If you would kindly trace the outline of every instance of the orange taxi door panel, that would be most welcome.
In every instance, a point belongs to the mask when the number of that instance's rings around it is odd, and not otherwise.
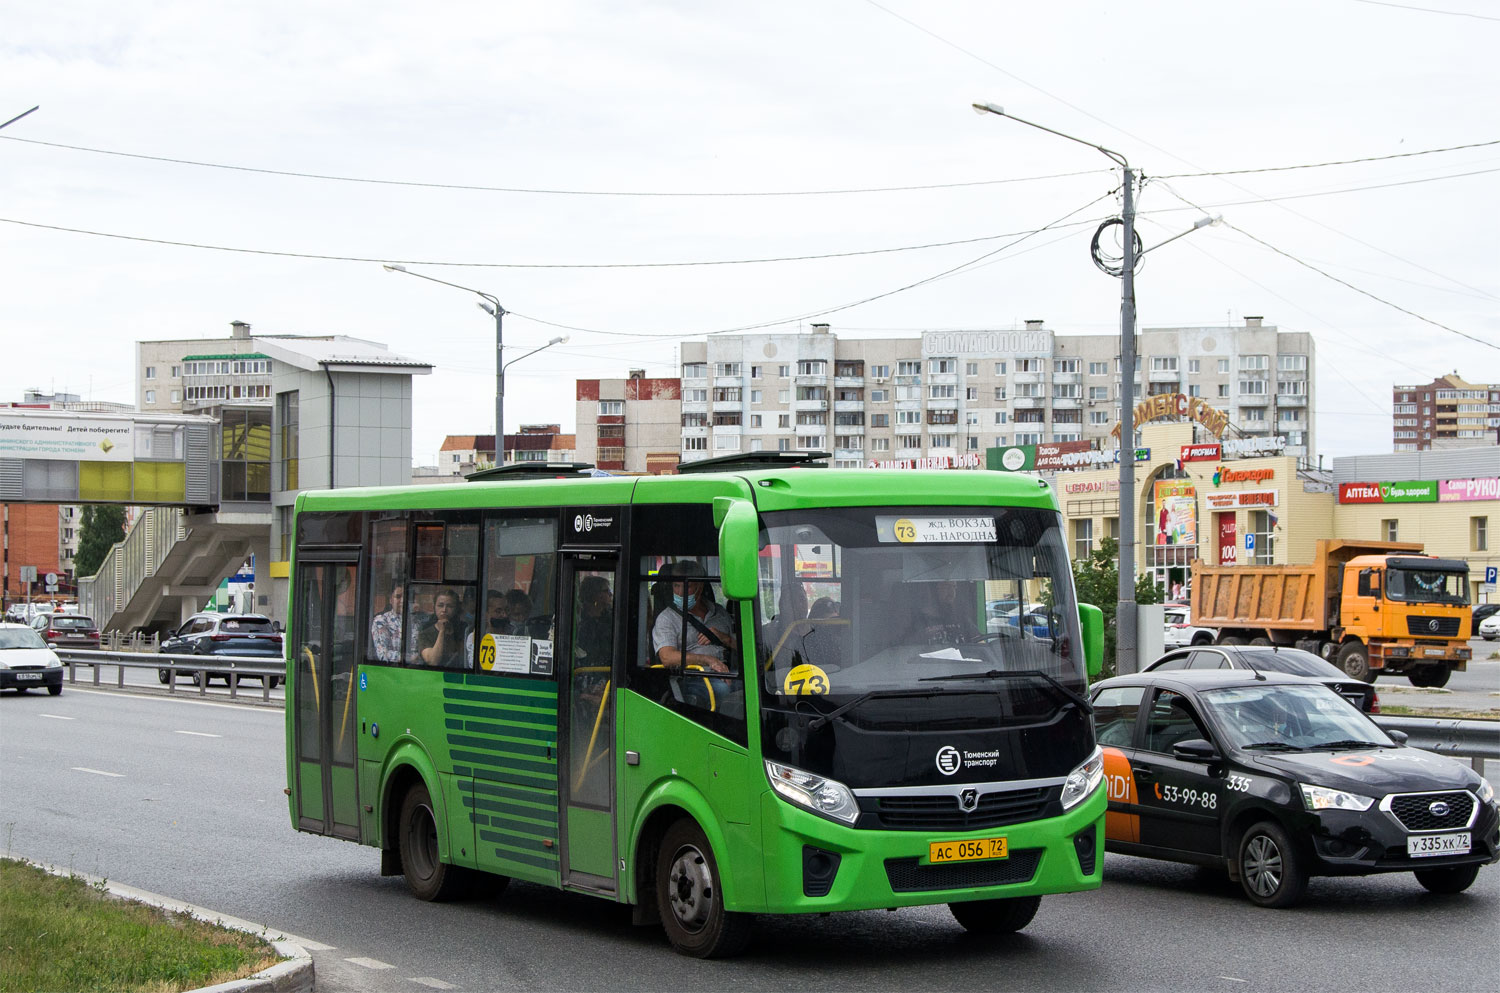
[[[1132,768],[1128,758],[1120,749],[1106,746],[1103,750],[1104,764],[1104,773],[1109,803],[1106,818],[1106,839],[1138,844],[1140,835],[1138,814],[1126,812],[1125,807],[1134,806],[1137,802]]]

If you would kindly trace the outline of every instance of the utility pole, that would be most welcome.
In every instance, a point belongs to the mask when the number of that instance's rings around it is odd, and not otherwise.
[[[1137,643],[1137,607],[1135,599],[1136,494],[1135,488],[1134,391],[1136,373],[1134,268],[1136,263],[1133,196],[1134,172],[1121,158],[1123,173],[1123,254],[1120,347],[1121,376],[1119,464],[1119,509],[1120,531],[1116,625],[1116,673],[1128,674],[1138,672]]]

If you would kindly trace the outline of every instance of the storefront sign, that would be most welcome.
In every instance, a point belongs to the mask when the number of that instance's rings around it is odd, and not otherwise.
[[[1108,480],[1099,480],[1084,482],[1063,483],[1062,487],[1065,493],[1071,494],[1088,493],[1119,492],[1119,481],[1116,477]]]
[[[987,468],[1001,471],[1050,472],[1094,468],[1115,463],[1118,455],[1113,451],[1106,452],[1091,448],[1091,442],[1075,441],[991,448],[986,451]]]
[[[894,469],[975,469],[984,467],[978,453],[965,453],[957,456],[939,456],[892,460],[872,460],[867,463],[867,468]]]
[[[1222,446],[1218,443],[1211,444],[1198,444],[1182,446],[1179,458],[1181,462],[1204,461],[1219,461],[1222,457]]]
[[[1204,494],[1203,498],[1207,507],[1212,510],[1231,510],[1243,508],[1259,508],[1277,506],[1279,490],[1250,491],[1209,493]]]
[[[991,359],[1010,356],[1037,357],[1050,356],[1054,350],[1054,333],[1046,330],[948,331],[924,332],[921,341],[922,357],[970,355]]]
[[[1411,481],[1346,483],[1339,485],[1339,500],[1340,504],[1437,502],[1439,498],[1439,483],[1434,480],[1409,480]]]
[[[1236,516],[1232,513],[1218,514],[1219,550],[1218,561],[1220,565],[1235,565],[1237,560],[1236,546],[1237,530]]]
[[[1247,482],[1255,483],[1274,478],[1275,470],[1269,467],[1250,469],[1231,469],[1221,465],[1216,470],[1212,478],[1213,484],[1217,486],[1228,483]]]
[[[1287,437],[1282,435],[1271,437],[1252,437],[1228,440],[1222,443],[1223,456],[1227,458],[1231,455],[1245,457],[1276,454],[1284,451],[1287,444]]]
[[[1197,544],[1195,487],[1191,480],[1178,479],[1174,480],[1158,480],[1155,484],[1155,500],[1158,510],[1156,545],[1193,545]]]
[[[1230,420],[1227,412],[1211,407],[1204,399],[1180,393],[1154,395],[1134,407],[1133,422],[1137,427],[1148,421],[1182,417],[1201,424],[1216,437],[1221,437]],[[1120,424],[1116,423],[1111,435],[1118,439],[1121,431]]]
[[[1439,482],[1439,502],[1486,500],[1500,499],[1500,478],[1480,478],[1476,479],[1444,480]]]

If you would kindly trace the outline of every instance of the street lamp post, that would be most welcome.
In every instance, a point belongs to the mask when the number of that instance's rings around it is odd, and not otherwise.
[[[388,271],[399,272],[476,294],[484,300],[477,305],[493,317],[495,322],[496,370],[495,418],[496,464],[503,464],[503,380],[504,365],[502,361],[503,345],[503,316],[507,313],[495,296],[485,292],[411,271],[400,265],[387,264],[383,267]]]
[[[997,115],[1093,148],[1119,165],[1123,172],[1123,231],[1122,290],[1120,324],[1120,437],[1118,453],[1120,536],[1116,620],[1116,672],[1124,674],[1137,672],[1137,625],[1135,593],[1135,516],[1133,403],[1135,375],[1135,301],[1133,275],[1136,262],[1133,195],[1134,173],[1124,155],[1101,146],[1017,117],[990,103],[973,103],[975,113]]]
[[[559,336],[511,360],[500,365],[497,386],[497,419],[499,415],[500,405],[503,400],[504,392],[504,371],[517,362],[541,351],[558,344],[564,343],[569,340],[567,336]],[[496,465],[504,465],[504,447],[503,436],[497,433]]]

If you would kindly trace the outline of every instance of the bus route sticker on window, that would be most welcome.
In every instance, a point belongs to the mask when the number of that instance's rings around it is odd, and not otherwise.
[[[929,517],[876,515],[877,539],[882,543],[991,543],[997,540],[996,519],[992,516],[933,516]]]
[[[826,695],[831,689],[827,673],[821,668],[812,664],[801,664],[796,666],[787,673],[783,683],[783,691],[785,695]]]
[[[500,635],[486,634],[481,644],[480,657],[480,664],[483,669],[500,672],[525,674],[531,672],[531,663],[530,638],[525,635]],[[490,665],[485,665],[485,645],[491,645],[493,650],[490,656]]]

